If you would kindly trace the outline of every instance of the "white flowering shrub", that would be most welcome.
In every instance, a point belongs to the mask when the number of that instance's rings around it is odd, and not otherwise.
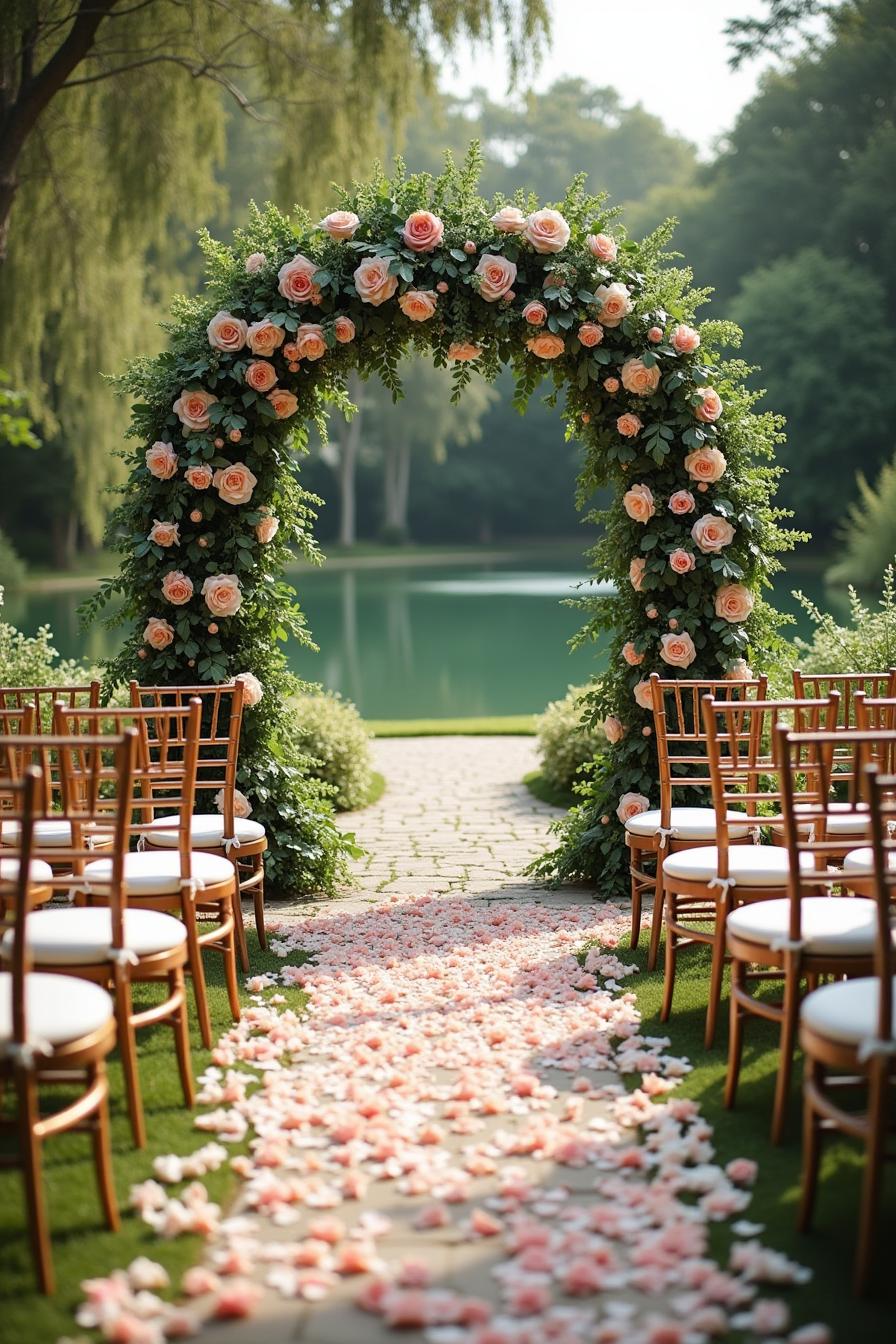
[[[593,760],[608,744],[602,726],[587,722],[587,708],[582,698],[588,688],[570,686],[565,697],[549,703],[544,712],[536,717],[536,729],[542,772],[547,782],[559,789],[570,790],[578,777],[581,765]]]
[[[370,792],[373,775],[370,735],[355,705],[335,692],[328,691],[303,694],[295,698],[295,740],[302,753],[311,759],[310,774],[333,788],[332,800],[339,811],[346,811],[364,805]]]

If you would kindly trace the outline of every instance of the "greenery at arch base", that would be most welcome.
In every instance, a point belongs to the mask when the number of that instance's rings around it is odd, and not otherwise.
[[[398,361],[409,348],[452,370],[458,397],[475,369],[491,379],[508,363],[516,376],[515,404],[521,412],[544,380],[585,455],[577,492],[586,520],[603,529],[588,557],[596,579],[612,581],[616,591],[582,598],[588,609],[584,640],[610,631],[610,669],[590,694],[589,713],[622,726],[622,738],[595,763],[579,805],[559,827],[559,843],[536,867],[545,876],[594,879],[600,895],[616,895],[627,883],[627,861],[616,807],[627,792],[656,798],[654,743],[636,689],[652,671],[685,676],[743,675],[743,658],[760,670],[774,654],[778,618],[761,596],[780,552],[794,542],[772,500],[779,470],[770,460],[781,435],[778,418],[754,413],[742,363],[719,357],[740,335],[731,324],[711,321],[699,325],[700,347],[681,354],[672,339],[707,298],[666,252],[671,225],[639,243],[627,239],[613,212],[577,178],[550,215],[525,193],[488,202],[478,194],[480,154],[474,145],[461,168],[448,161],[441,176],[408,175],[403,164],[339,194],[335,205],[358,218],[340,239],[305,214],[255,209],[230,246],[203,238],[209,280],[204,296],[175,303],[166,352],[133,365],[121,382],[133,396],[131,473],[109,531],[123,558],[119,575],[102,586],[95,607],[116,594],[129,630],[123,650],[107,669],[110,683],[131,675],[146,683],[218,682],[249,672],[263,684],[263,698],[247,712],[240,784],[271,838],[271,876],[281,889],[325,889],[341,876],[345,848],[325,797],[302,768],[290,699],[296,687],[281,646],[288,633],[310,641],[292,590],[280,578],[294,547],[313,557],[314,499],[299,486],[298,465],[311,421],[323,427],[330,406],[345,408],[348,372],[378,377],[399,397]],[[195,489],[196,467],[226,474],[238,463],[236,476],[255,481],[243,502],[228,502],[216,485]],[[685,461],[703,448],[720,450],[725,464],[721,478],[698,486]],[[702,549],[691,536],[694,523],[708,513],[734,529],[719,549]],[[269,321],[284,339],[267,355],[254,354],[239,336]],[[353,275],[370,258],[381,260],[386,282],[364,300]],[[218,587],[231,596],[239,584],[239,610],[223,617],[210,610],[202,590]],[[719,589],[734,584],[749,591],[735,603],[744,619],[729,620],[716,612]],[[664,636],[690,636],[687,668],[663,660]],[[194,391],[210,394],[206,415],[186,426],[178,412]],[[216,349],[206,329],[221,312],[225,329],[236,349]],[[149,536],[155,521],[178,524],[177,541],[163,546]],[[247,385],[248,366],[263,360],[272,367],[249,376],[276,381],[268,393]],[[669,498],[690,490],[695,509],[683,515],[669,510]],[[163,596],[163,580],[173,571],[190,581],[173,587],[177,606]],[[593,493],[608,486],[614,494],[606,511],[592,511]],[[676,550],[693,556],[693,569],[679,574],[669,563]],[[417,235],[405,240],[406,221],[419,210],[437,217],[418,219]],[[281,281],[281,270],[299,256],[298,279]]]

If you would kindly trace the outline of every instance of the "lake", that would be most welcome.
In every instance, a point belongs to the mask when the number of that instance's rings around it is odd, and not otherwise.
[[[603,650],[595,645],[571,653],[566,645],[581,623],[581,613],[562,602],[575,595],[585,575],[580,553],[571,547],[425,560],[392,563],[394,557],[334,561],[330,568],[290,573],[320,652],[288,645],[289,662],[299,676],[339,691],[353,700],[366,718],[446,717],[526,713],[540,710],[571,683],[582,683],[604,663]],[[116,647],[116,633],[98,624],[80,631],[76,607],[92,589],[7,594],[3,616],[28,633],[48,622],[61,655],[98,661]],[[825,593],[818,572],[801,568],[775,585],[779,608],[798,612],[789,590],[799,586],[823,606],[841,608],[842,594]],[[807,633],[810,624],[802,616],[798,630]]]

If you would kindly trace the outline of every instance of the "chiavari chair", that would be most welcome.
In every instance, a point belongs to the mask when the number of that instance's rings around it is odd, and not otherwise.
[[[12,850],[12,845],[19,845],[21,824],[17,818],[13,816],[11,807],[6,807],[0,794],[0,880],[14,884],[17,879],[19,870],[19,859]],[[8,739],[29,735],[33,732],[34,706],[27,703],[19,707],[7,707],[0,704],[0,737]],[[30,898],[36,905],[52,898],[52,889],[47,884],[54,874],[52,868],[44,860],[32,858],[30,862]],[[0,919],[5,914],[0,896]],[[19,762],[19,770],[25,765],[23,757]],[[40,786],[43,791],[43,782],[41,778]]]
[[[798,669],[792,671],[795,699],[825,699],[834,691],[839,697],[837,728],[857,728],[856,711],[856,694],[871,697],[896,697],[896,667],[886,671],[846,673],[805,673]]]
[[[7,708],[21,708],[26,705],[33,705],[35,712],[34,733],[51,732],[53,728],[53,712],[56,703],[64,703],[70,708],[84,707],[88,708],[97,707],[100,701],[101,685],[99,680],[95,679],[84,685],[13,687],[0,687],[0,710]]]

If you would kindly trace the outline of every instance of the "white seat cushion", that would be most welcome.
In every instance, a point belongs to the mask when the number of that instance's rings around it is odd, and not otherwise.
[[[738,885],[780,887],[786,885],[789,868],[788,851],[782,847],[770,845],[732,846],[729,850],[729,876]],[[718,862],[718,850],[715,845],[684,850],[666,857],[663,864],[664,874],[671,878],[679,878],[687,881],[706,882],[717,876]],[[810,870],[814,867],[812,855],[805,853],[800,855],[801,869]]]
[[[53,1045],[61,1045],[92,1033],[108,1023],[113,1015],[113,1003],[109,994],[99,986],[72,976],[33,972],[26,976],[26,1021],[29,1042],[46,1041]],[[0,1047],[12,1040],[12,975],[0,972]]]
[[[34,859],[29,863],[29,881],[34,884],[49,882],[53,876],[51,866],[42,860]],[[18,879],[20,868],[20,860],[15,857],[0,858],[0,880],[7,882],[14,882]]]
[[[820,987],[806,996],[800,1008],[801,1021],[813,1030],[833,1041],[853,1045],[876,1038],[878,1029],[878,1011],[880,983],[877,977],[863,977],[836,982]],[[893,992],[896,996],[896,979],[894,979]],[[892,1037],[896,1040],[896,1024]]]
[[[849,852],[845,855],[842,866],[844,874],[850,874],[854,876],[873,876],[873,851],[869,845]],[[887,860],[889,869],[896,867],[896,850],[887,850],[888,856]]]
[[[26,943],[36,964],[87,965],[108,960],[111,944],[111,913],[107,908],[79,908],[44,910],[29,914],[26,923]],[[180,920],[159,911],[131,909],[124,912],[124,946],[139,956],[147,956],[176,949],[186,941],[186,928]],[[13,934],[11,930],[3,937],[2,954],[7,957],[11,952]]]
[[[841,897],[806,897],[801,900],[801,936],[807,952],[815,954],[870,955],[873,951],[876,934],[877,910],[874,901]],[[788,937],[790,916],[790,901],[783,899],[758,901],[738,908],[729,915],[726,927],[737,936],[770,948]]]
[[[176,851],[157,850],[128,853],[125,857],[124,877],[127,895],[135,897],[174,894],[181,890],[181,875],[179,855]],[[199,851],[191,854],[191,867],[192,875],[199,888],[234,881],[234,867],[226,857]],[[85,865],[85,875],[91,888],[101,889],[104,883],[108,883],[111,872],[111,859],[97,859]]]
[[[33,837],[34,846],[41,848],[72,847],[71,823],[64,819],[45,818],[36,820],[34,824]],[[0,843],[7,845],[19,845],[21,830],[19,820],[8,820],[0,825]]]
[[[197,848],[221,848],[224,836],[224,817],[219,814],[195,814],[191,819],[191,846]],[[157,847],[176,848],[179,841],[179,818],[174,816],[155,818],[152,824],[154,831],[145,833],[146,843]],[[265,830],[261,824],[248,818],[235,818],[234,827],[237,840],[244,844],[265,839]]]
[[[860,804],[858,808],[846,802],[828,804],[826,811],[826,838],[836,838],[842,836],[863,836],[868,834],[870,823],[867,807]],[[809,805],[805,804],[797,804],[795,811],[806,811]]]
[[[690,840],[710,840],[716,837],[715,814],[713,808],[683,807],[672,807],[670,825],[675,839]],[[661,825],[661,813],[659,809],[652,809],[627,819],[625,829],[631,834],[648,837],[653,836]],[[731,821],[744,823],[729,827],[729,836],[746,836],[757,822],[741,813],[729,811],[726,816]]]

